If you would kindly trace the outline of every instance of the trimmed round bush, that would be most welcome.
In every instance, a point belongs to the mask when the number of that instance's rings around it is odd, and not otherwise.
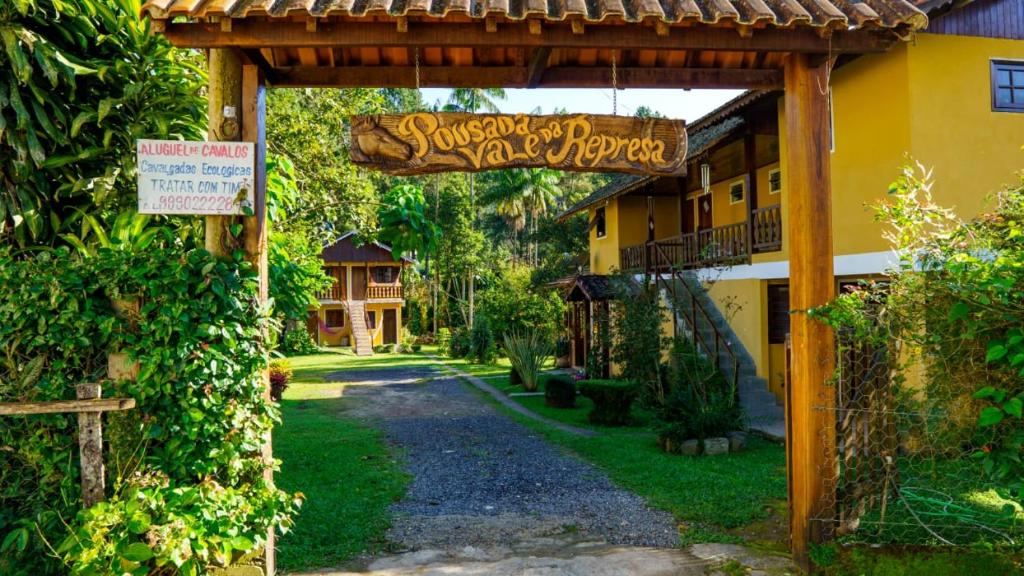
[[[509,375],[509,381],[510,385],[517,386],[522,385],[523,381],[521,376],[518,370],[514,367],[511,367]]]
[[[576,401],[576,385],[574,380],[568,376],[560,375],[548,377],[544,383],[545,402],[549,406],[556,408],[574,408]]]
[[[630,413],[632,403],[637,396],[638,388],[634,382],[619,380],[598,380],[584,380],[579,382],[580,393],[593,401],[594,407],[588,415],[589,421],[595,424],[610,426],[624,426],[629,424],[631,418]]]

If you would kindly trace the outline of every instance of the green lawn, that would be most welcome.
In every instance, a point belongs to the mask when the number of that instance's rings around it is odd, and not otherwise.
[[[390,523],[388,506],[402,497],[410,479],[401,468],[400,457],[384,443],[380,432],[354,419],[344,416],[344,384],[324,382],[324,375],[340,370],[405,365],[425,362],[423,356],[392,354],[358,357],[347,351],[330,350],[322,354],[290,358],[295,378],[281,402],[282,422],[274,431],[274,454],[282,461],[281,470],[276,476],[277,483],[285,490],[302,492],[307,497],[293,530],[278,541],[278,560],[281,571],[288,572],[333,567],[362,553],[380,550],[385,544],[383,536]]]
[[[513,400],[541,415],[576,426],[598,430],[599,436],[582,437],[559,431],[494,404],[511,417],[540,433],[551,442],[561,445],[604,470],[617,484],[642,496],[654,507],[671,512],[681,521],[681,542],[757,540],[759,544],[778,548],[776,536],[784,522],[782,515],[785,509],[786,488],[784,447],[752,436],[745,452],[713,457],[688,457],[664,454],[656,444],[656,435],[652,430],[652,414],[634,406],[634,426],[622,428],[599,427],[589,423],[586,416],[592,404],[588,398],[579,397],[576,409],[559,409],[548,407],[542,396],[512,396]],[[507,379],[491,379],[487,382],[508,393],[521,391],[521,387],[509,385]],[[476,367],[476,374],[496,373],[503,369],[501,365]],[[464,361],[444,359],[444,362],[467,372]]]

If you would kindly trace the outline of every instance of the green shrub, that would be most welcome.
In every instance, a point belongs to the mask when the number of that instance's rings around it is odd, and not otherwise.
[[[395,344],[380,344],[382,345],[377,345],[373,347],[373,352],[380,354],[384,354],[393,353],[395,350]]]
[[[484,364],[491,364],[497,359],[497,348],[493,331],[491,329],[486,317],[480,317],[476,321],[470,335],[470,348],[467,356],[479,363]]]
[[[436,342],[439,348],[439,350],[442,354],[450,356],[449,349],[451,338],[451,332],[449,328],[443,327],[444,328],[439,328],[436,337]]]
[[[445,348],[446,355],[452,358],[463,358],[470,354],[471,348],[470,332],[464,328],[458,328],[451,332]]]
[[[633,382],[621,380],[581,380],[579,384],[580,393],[593,401],[594,407],[588,415],[590,422],[597,424],[609,426],[621,426],[628,425],[631,420],[630,414],[632,403],[638,394],[638,386]]]
[[[419,353],[422,347],[419,343],[415,343],[410,346],[411,351],[414,353]]]
[[[307,330],[303,327],[290,329],[285,332],[281,347],[281,351],[287,355],[308,355],[320,352],[319,348]]]
[[[556,340],[555,351],[555,356],[559,358],[563,358],[569,356],[571,352],[570,342],[568,338],[564,337],[560,337]]]
[[[145,251],[101,250],[88,259],[76,259],[63,249],[13,258],[5,248],[0,254],[0,341],[5,343],[5,361],[0,363],[0,401],[74,399],[74,383],[96,381],[106,373],[106,354],[118,350],[139,364],[138,379],[105,383],[105,394],[135,398],[134,410],[104,415],[105,458],[111,482],[108,502],[83,510],[78,487],[79,470],[75,418],[60,414],[0,420],[0,543],[0,574],[194,574],[227,560],[227,548],[247,552],[264,545],[268,529],[287,529],[295,509],[293,498],[265,481],[261,447],[278,415],[276,405],[266,399],[262,371],[268,367],[267,331],[272,327],[266,310],[258,304],[255,271],[244,261],[213,257],[203,249],[184,250],[150,245]],[[142,302],[133,322],[125,322],[111,304],[112,298]]]
[[[522,335],[514,333],[506,334],[504,338],[504,347],[514,371],[518,372],[524,389],[532,392],[538,389],[540,371],[552,352],[551,343],[543,332],[535,331],[529,331]]]
[[[491,328],[496,334],[521,333],[528,331],[541,331],[549,338],[554,338],[562,326],[565,308],[565,303],[558,291],[546,285],[533,285],[530,276],[531,269],[527,266],[512,265],[501,267],[492,284],[480,293],[479,298],[478,316],[487,318]]]
[[[696,348],[690,341],[680,337],[675,340],[671,353],[671,361],[666,379],[672,391],[668,396],[659,411],[659,434],[663,437],[679,442],[691,439],[701,439],[724,436],[726,432],[742,429],[744,419],[742,411],[738,404],[734,387]]]
[[[509,381],[510,385],[515,386],[520,386],[523,384],[523,380],[518,370],[513,366],[509,372]]]
[[[545,401],[548,406],[559,408],[571,408],[575,407],[576,401],[576,386],[575,382],[571,377],[563,375],[549,376],[544,381],[544,387]]]

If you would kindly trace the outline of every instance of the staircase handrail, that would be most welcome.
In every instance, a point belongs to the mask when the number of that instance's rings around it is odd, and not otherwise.
[[[688,322],[696,344],[704,347],[706,353],[713,356],[716,368],[724,374],[722,363],[722,357],[720,352],[723,348],[727,353],[732,364],[732,382],[734,391],[738,394],[739,372],[739,358],[728,340],[723,336],[705,308],[699,301],[697,295],[671,260],[667,256],[658,242],[650,241],[649,245],[653,244],[658,262],[654,263],[653,270],[657,281],[663,282],[672,294],[674,305],[678,306],[679,302],[674,286],[662,278],[659,264],[666,263],[669,274],[689,293],[691,304],[691,318],[682,313],[683,318]],[[714,335],[714,351],[704,340],[696,323],[696,316],[698,309]]]

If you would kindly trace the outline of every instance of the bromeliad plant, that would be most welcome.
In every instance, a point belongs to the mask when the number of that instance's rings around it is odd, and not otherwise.
[[[529,331],[522,333],[509,333],[504,336],[504,348],[514,370],[518,372],[521,378],[523,388],[527,391],[536,391],[539,386],[539,379],[542,368],[551,355],[552,351],[552,346],[546,334],[538,331]]]

